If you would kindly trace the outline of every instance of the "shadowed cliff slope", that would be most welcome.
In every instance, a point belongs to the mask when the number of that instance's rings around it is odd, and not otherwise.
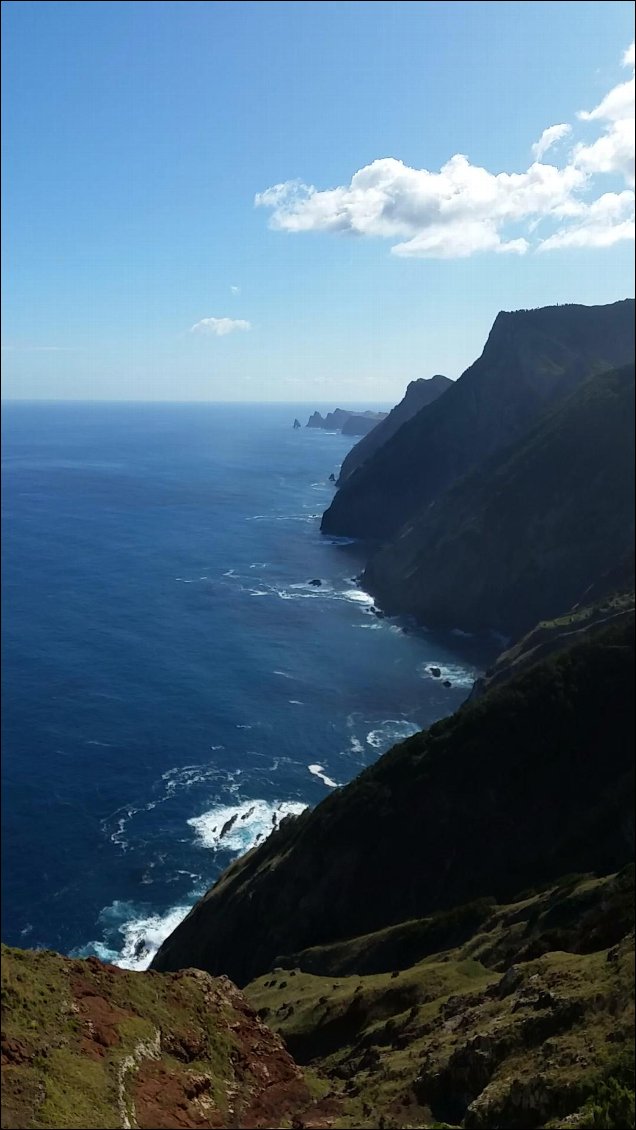
[[[338,480],[340,485],[353,474],[356,469],[369,458],[398,431],[401,426],[443,394],[452,383],[447,377],[438,374],[428,379],[420,379],[410,383],[402,400],[396,405],[385,419],[381,421],[351,449],[343,461]]]
[[[569,305],[498,314],[481,357],[443,395],[409,421],[344,483],[323,517],[321,529],[328,533],[384,541],[395,534],[409,519],[453,483],[501,447],[516,441],[553,399],[568,393],[590,375],[624,365],[634,359],[634,301],[627,300],[604,306]]]
[[[631,690],[634,645],[629,629],[621,624],[596,639],[553,658],[391,750],[360,777],[299,818],[288,820],[262,845],[231,866],[158,951],[153,967],[168,970],[190,965],[229,975],[241,985],[268,969],[277,956],[361,934],[484,897],[509,898],[524,888],[575,870],[608,872],[628,863],[634,850],[630,783],[633,773]]]
[[[594,376],[545,414],[514,446],[505,448],[457,483],[431,505],[418,512],[393,541],[374,556],[364,574],[364,584],[388,611],[411,613],[428,626],[455,626],[470,630],[495,629],[513,637],[571,607],[587,590],[634,546],[634,363],[619,370]]]

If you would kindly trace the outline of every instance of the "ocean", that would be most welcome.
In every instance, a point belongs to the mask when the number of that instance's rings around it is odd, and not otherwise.
[[[329,479],[354,441],[339,434],[291,427],[296,415],[304,422],[316,405],[5,403],[3,410],[3,582],[2,939],[10,944],[99,957],[132,968],[144,968],[165,936],[231,860],[265,836],[287,813],[298,813],[353,777],[394,743],[458,708],[495,646],[454,632],[436,634],[374,613],[372,599],[355,584],[362,562],[360,545],[320,535],[319,520],[335,489]]]

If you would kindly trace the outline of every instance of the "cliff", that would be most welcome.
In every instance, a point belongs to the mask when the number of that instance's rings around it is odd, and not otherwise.
[[[633,624],[620,617],[562,652],[537,662],[435,726],[397,746],[354,781],[299,818],[293,818],[227,871],[161,948],[154,966],[171,970],[183,963],[232,972],[261,1017],[281,1034],[297,1062],[308,1067],[340,1105],[330,1123],[335,1127],[527,1127],[633,1127],[634,897],[632,785],[633,781]]]
[[[604,874],[628,862],[633,852],[629,783],[633,768],[630,695],[633,642],[627,626],[621,623],[602,636],[550,659],[396,747],[346,787],[332,794],[313,811],[286,822],[267,842],[230,867],[158,951],[153,968],[169,970],[188,964],[230,975],[241,985],[265,971],[282,955],[373,931],[489,896],[507,900],[529,885],[541,884],[568,872],[596,870]]]
[[[364,583],[386,610],[410,612],[428,626],[442,625],[477,631],[491,628],[513,637],[527,631],[540,620],[554,618],[579,601],[585,591],[632,548],[634,537],[634,363],[619,370],[592,377],[542,417],[517,444],[501,451],[413,517],[396,538],[372,558],[364,574]]]
[[[340,485],[353,474],[355,470],[365,462],[398,431],[400,427],[441,395],[453,383],[446,377],[439,374],[427,379],[420,379],[410,383],[403,398],[381,422],[348,453],[342,465],[338,481]]]
[[[310,416],[306,428],[318,428],[330,431],[340,431],[344,434],[364,436],[386,417],[387,413],[369,411],[363,412],[351,411],[340,409],[336,409],[324,417],[317,411]]]
[[[321,528],[327,533],[383,541],[393,537],[406,522],[452,484],[500,448],[519,439],[535,419],[555,399],[570,392],[592,374],[627,364],[634,359],[634,301],[627,300],[604,306],[568,305],[498,314],[481,357],[440,397],[406,423],[344,482],[323,518]]]

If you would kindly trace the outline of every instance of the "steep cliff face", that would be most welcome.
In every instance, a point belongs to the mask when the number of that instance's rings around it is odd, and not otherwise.
[[[540,419],[515,446],[502,450],[452,487],[433,504],[414,515],[399,535],[372,559],[364,574],[364,584],[388,610],[413,613],[428,626],[443,625],[472,630],[495,629],[514,638],[541,620],[554,618],[581,598],[585,591],[632,548],[634,537],[634,365],[591,378]]]
[[[338,481],[341,485],[384,444],[397,432],[400,427],[444,393],[452,383],[447,377],[438,374],[428,379],[420,379],[410,383],[403,398],[381,422],[348,453],[342,465]]]
[[[630,779],[633,772],[631,690],[633,640],[624,624],[543,664],[396,747],[345,788],[332,794],[314,810],[287,822],[261,846],[233,865],[165,942],[153,963],[156,969],[169,970],[192,964],[214,973],[223,971],[242,984],[270,968],[278,956],[359,935],[487,896],[506,899],[524,888],[575,870],[609,872],[626,863],[633,854]]]
[[[627,364],[634,359],[634,301],[627,300],[609,305],[588,307],[572,305],[498,314],[481,357],[443,395],[409,421],[345,482],[322,519],[322,529],[328,533],[384,541],[395,535],[408,520],[456,481],[503,446],[516,441],[553,399],[569,393],[591,374]]]

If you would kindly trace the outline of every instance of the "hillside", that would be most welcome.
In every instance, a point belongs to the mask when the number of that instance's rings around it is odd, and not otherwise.
[[[194,969],[171,976],[131,973],[98,962],[71,960],[48,951],[24,951],[2,948],[2,1127],[8,1130],[49,1130],[186,1127],[281,1127],[302,1113],[310,1118],[308,1125],[324,1126],[320,1107],[314,1101],[304,1077],[279,1039],[258,1017],[240,992],[226,978],[214,979]]]
[[[551,401],[573,390],[590,375],[630,363],[634,357],[634,301],[628,300],[603,306],[568,305],[498,314],[481,356],[444,394],[410,420],[346,481],[323,516],[322,529],[326,533],[383,541],[395,535],[406,522],[452,484],[500,448],[517,440]]]
[[[439,397],[452,383],[446,376],[435,375],[429,379],[420,379],[410,383],[403,398],[384,419],[356,444],[346,456],[341,467],[338,482],[340,486],[357,468],[365,462],[398,431],[401,426]]]
[[[192,964],[214,973],[225,972],[241,985],[269,969],[279,956],[373,931],[485,897],[508,900],[523,889],[574,871],[610,872],[630,861],[633,851],[630,783],[633,773],[633,721],[630,696],[633,640],[628,626],[621,622],[601,636],[550,659],[391,750],[361,776],[297,819],[287,819],[268,841],[231,866],[161,947],[153,966],[167,971]]]
[[[498,906],[485,900],[458,916],[410,923],[335,945],[302,952],[248,985],[245,993],[266,1021],[281,1033],[296,1059],[339,1090],[345,1105],[334,1125],[376,1128],[455,1126],[488,1128],[587,1127],[622,1130],[634,1126],[633,1056],[630,1052],[634,1009],[633,869],[608,877],[572,876],[541,892],[529,892],[515,903]]]
[[[591,378],[540,419],[515,446],[506,448],[448,490],[432,505],[417,513],[394,541],[376,554],[365,571],[363,583],[386,610],[410,612],[428,626],[444,625],[479,631],[493,629],[515,638],[542,619],[551,619],[572,606],[588,588],[632,548],[634,537],[634,365]]]

